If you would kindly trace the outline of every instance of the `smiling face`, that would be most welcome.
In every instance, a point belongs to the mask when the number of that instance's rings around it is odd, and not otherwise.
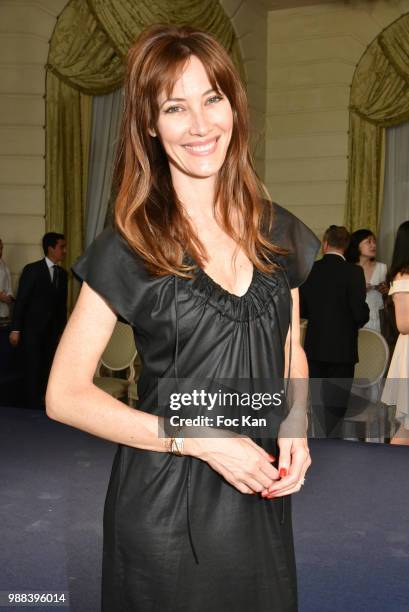
[[[150,131],[152,136],[158,136],[167,155],[172,174],[179,173],[198,178],[206,178],[217,175],[224,162],[233,131],[233,115],[230,103],[224,94],[213,89],[203,64],[196,56],[190,56],[168,99],[164,91],[158,97],[159,113],[155,132]]]
[[[376,254],[376,239],[374,235],[370,235],[359,243],[359,251],[362,256],[370,258],[375,258]]]

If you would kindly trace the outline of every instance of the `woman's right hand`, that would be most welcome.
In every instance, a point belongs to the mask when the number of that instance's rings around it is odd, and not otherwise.
[[[205,461],[229,483],[242,493],[247,494],[261,493],[279,479],[279,471],[270,464],[276,459],[248,437],[238,435],[224,430],[223,437],[185,438],[184,443],[184,453]]]
[[[384,296],[387,296],[389,292],[389,286],[386,282],[382,282],[377,286],[377,290]]]

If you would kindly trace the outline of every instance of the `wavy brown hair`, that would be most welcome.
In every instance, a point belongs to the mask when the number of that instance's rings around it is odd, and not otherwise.
[[[216,183],[214,214],[220,225],[241,247],[256,267],[267,272],[275,268],[270,255],[285,253],[283,249],[273,245],[263,234],[268,234],[272,226],[272,206],[263,201],[263,187],[254,169],[249,150],[248,106],[246,95],[239,76],[225,49],[209,33],[187,26],[156,25],[142,32],[128,54],[125,82],[125,104],[115,165],[114,184],[117,191],[114,216],[116,227],[131,246],[145,261],[149,271],[156,275],[176,274],[190,277],[194,268],[183,263],[183,255],[186,251],[200,267],[207,258],[206,250],[191,225],[173,187],[168,160],[159,139],[151,136],[148,129],[155,130],[159,114],[158,95],[163,92],[170,96],[175,83],[189,58],[194,55],[203,63],[210,82],[216,93],[225,95],[230,103],[233,115],[233,129],[225,160],[219,172]],[[232,225],[233,213],[238,215],[242,229],[240,236]]]

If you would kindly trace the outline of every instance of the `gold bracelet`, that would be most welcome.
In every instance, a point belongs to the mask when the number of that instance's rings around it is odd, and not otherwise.
[[[183,456],[184,438],[182,437],[175,437],[171,438],[171,452],[176,455],[179,456]]]

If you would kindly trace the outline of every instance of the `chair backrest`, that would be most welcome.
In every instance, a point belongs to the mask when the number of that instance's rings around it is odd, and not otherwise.
[[[101,357],[101,363],[107,368],[114,371],[123,370],[132,366],[137,354],[132,327],[130,325],[117,321],[110,339]]]
[[[355,377],[354,384],[367,387],[377,384],[384,376],[389,360],[389,347],[382,335],[371,329],[363,328],[359,330],[358,339],[358,349],[359,361],[355,368]]]

